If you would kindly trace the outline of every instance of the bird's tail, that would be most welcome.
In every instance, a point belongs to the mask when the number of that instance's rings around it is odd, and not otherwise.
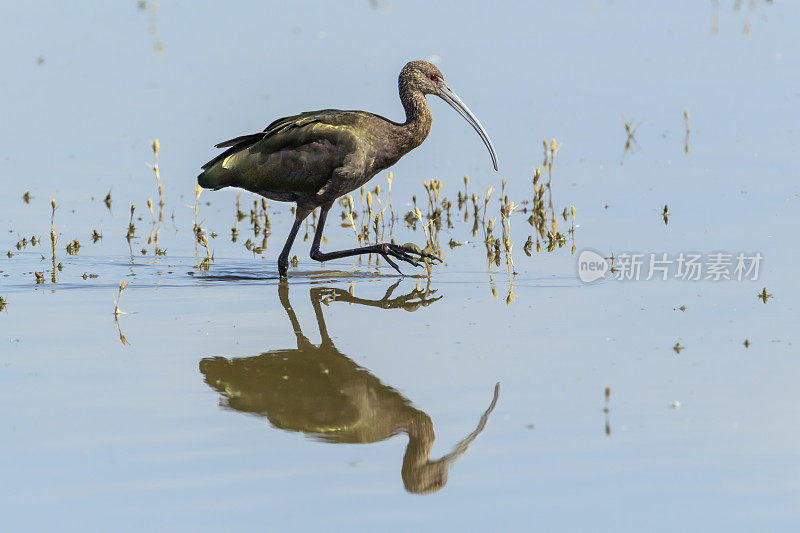
[[[229,170],[224,168],[221,163],[216,163],[204,168],[203,172],[197,178],[198,183],[201,187],[209,189],[216,190],[232,185],[232,172]]]
[[[227,148],[224,152],[218,155],[213,159],[208,162],[202,167],[203,171],[198,177],[198,184],[202,187],[217,190],[229,186],[238,186],[237,173],[235,169],[237,160],[240,160],[245,150],[264,137],[265,132],[241,136],[216,144],[215,148]],[[227,169],[225,162],[232,158],[234,160]]]

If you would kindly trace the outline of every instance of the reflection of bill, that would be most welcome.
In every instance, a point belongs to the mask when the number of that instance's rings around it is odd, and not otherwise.
[[[597,253],[591,250],[583,250],[578,257],[578,275],[580,280],[585,283],[590,283],[603,278],[608,270],[608,264],[604,257]]]

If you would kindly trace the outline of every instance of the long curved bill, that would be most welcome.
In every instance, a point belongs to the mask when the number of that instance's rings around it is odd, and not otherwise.
[[[459,97],[443,82],[440,87],[440,91],[439,96],[455,109],[457,112],[469,122],[479,135],[487,147],[491,155],[495,171],[498,171],[498,163],[495,151],[487,133],[479,121]]]

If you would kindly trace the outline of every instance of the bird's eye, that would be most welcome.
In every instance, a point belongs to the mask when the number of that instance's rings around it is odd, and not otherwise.
[[[438,78],[436,74],[432,74],[429,76],[432,81],[436,81],[437,79]]]

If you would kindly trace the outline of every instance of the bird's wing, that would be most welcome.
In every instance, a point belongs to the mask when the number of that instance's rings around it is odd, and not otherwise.
[[[259,140],[263,138],[264,134],[260,132],[260,133],[244,135],[225,141],[219,143],[215,145],[215,148],[231,147],[239,144],[246,143],[251,143]]]
[[[263,132],[242,136],[220,143],[216,146],[227,148],[224,152],[204,165],[203,169],[210,170],[219,162],[225,170],[238,174],[231,184],[253,191],[288,192],[304,195],[311,194],[321,189],[329,179],[334,170],[344,165],[346,158],[357,150],[358,142],[357,125],[368,115],[364,112],[332,110],[321,110],[279,119],[270,124]]]
[[[315,122],[330,120],[335,120],[337,116],[355,112],[351,111],[345,111],[334,109],[326,109],[317,111],[305,112],[296,115],[280,118],[269,124],[262,132],[267,135],[271,135],[292,127],[300,127]]]
[[[305,125],[315,121],[313,118],[309,120],[312,115],[319,115],[323,116],[340,111],[336,110],[324,110],[315,112],[307,112],[292,116],[280,118],[272,122],[261,132],[239,136],[216,144],[214,148],[229,148],[200,167],[205,170],[209,168],[219,161],[224,159],[236,152],[252,145],[266,137],[293,127],[297,127]]]

